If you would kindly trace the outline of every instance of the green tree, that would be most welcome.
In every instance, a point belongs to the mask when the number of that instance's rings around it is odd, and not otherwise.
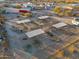
[[[30,53],[32,53],[32,45],[30,44],[26,44],[28,45],[24,46],[24,50]]]
[[[62,11],[60,6],[56,6],[53,11],[57,14],[61,13],[61,11]]]
[[[42,43],[41,42],[41,41],[36,39],[33,41],[33,45],[36,47],[40,47]]]

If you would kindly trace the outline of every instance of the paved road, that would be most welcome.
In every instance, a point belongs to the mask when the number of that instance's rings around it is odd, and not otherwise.
[[[10,47],[8,47],[8,50],[5,50],[3,44],[3,42],[0,46],[0,59],[4,58],[2,59],[6,58],[4,59],[13,59],[13,57]],[[0,31],[1,33],[0,34],[3,38],[2,42],[7,40],[7,36],[6,38],[3,33],[5,33],[6,36],[5,28],[2,27],[4,26],[0,26]]]

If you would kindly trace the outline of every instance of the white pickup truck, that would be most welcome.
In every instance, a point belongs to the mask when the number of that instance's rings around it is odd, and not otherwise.
[[[76,17],[76,19],[75,17],[73,21],[72,19],[72,23],[75,25],[79,25],[79,17]]]

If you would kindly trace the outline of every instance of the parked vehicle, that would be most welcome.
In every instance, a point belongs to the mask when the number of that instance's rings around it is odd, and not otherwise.
[[[73,21],[72,19],[72,23],[75,25],[79,25],[79,17],[76,17],[76,19],[75,17]]]
[[[0,34],[0,43],[3,39],[3,38]]]

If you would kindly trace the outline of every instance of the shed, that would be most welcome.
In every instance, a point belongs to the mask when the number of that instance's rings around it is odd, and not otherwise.
[[[58,28],[68,25],[65,23],[62,22],[52,25],[53,27]]]
[[[24,19],[26,20],[14,21],[19,24],[23,23],[27,23],[32,21],[28,19]]]
[[[25,33],[29,38],[31,38],[38,35],[45,33],[42,29],[38,29]]]

